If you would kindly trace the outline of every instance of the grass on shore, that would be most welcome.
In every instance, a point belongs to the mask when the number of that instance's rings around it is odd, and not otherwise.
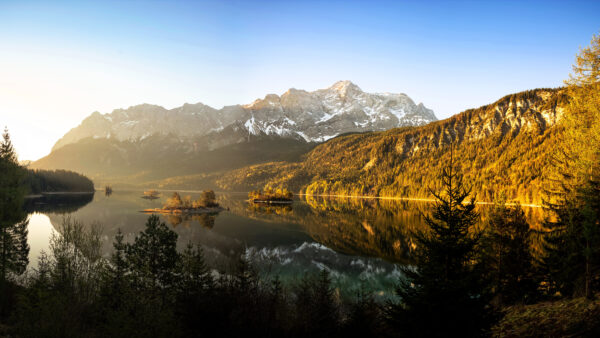
[[[592,301],[582,298],[566,299],[529,305],[518,305],[507,307],[504,311],[505,317],[493,328],[492,337],[600,337],[600,296],[597,295]]]

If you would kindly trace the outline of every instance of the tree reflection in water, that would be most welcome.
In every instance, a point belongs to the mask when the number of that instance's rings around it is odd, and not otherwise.
[[[166,220],[171,226],[176,227],[181,225],[186,228],[189,228],[193,222],[197,222],[203,227],[208,229],[212,229],[214,227],[216,218],[218,215],[218,213],[207,213],[203,214],[169,214],[165,215]]]
[[[30,213],[36,212],[43,213],[65,214],[74,212],[89,204],[94,199],[94,193],[85,193],[81,194],[45,194],[40,197],[25,199],[24,208],[25,212]]]
[[[276,222],[299,223],[314,240],[338,252],[350,255],[380,257],[392,262],[407,264],[412,263],[411,254],[417,246],[413,234],[417,231],[426,230],[423,215],[429,213],[433,203],[423,202],[386,199],[344,198],[332,198],[312,196],[303,196],[303,201],[295,203],[293,207],[245,205],[243,211],[240,205],[231,209],[235,212],[245,212],[248,217]],[[542,230],[541,224],[544,216],[542,208],[524,207],[528,221],[534,230]],[[541,252],[542,240],[539,231],[533,231],[532,249],[535,254]],[[491,205],[480,205],[476,208],[481,215],[481,224],[485,224]]]

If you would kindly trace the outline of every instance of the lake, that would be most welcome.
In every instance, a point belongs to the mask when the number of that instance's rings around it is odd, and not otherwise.
[[[294,203],[288,206],[269,206],[249,204],[245,193],[217,193],[218,202],[226,209],[218,214],[188,215],[160,215],[161,219],[179,235],[178,245],[181,249],[189,242],[202,244],[209,265],[222,271],[231,268],[239,255],[244,254],[262,276],[279,276],[283,282],[294,282],[307,273],[316,273],[322,269],[329,270],[336,287],[343,296],[351,295],[361,286],[381,297],[390,297],[401,274],[399,267],[411,263],[410,253],[417,246],[411,232],[425,228],[423,213],[427,213],[432,204],[428,202],[351,198],[321,198],[309,196],[296,197]],[[30,255],[30,267],[35,267],[41,250],[48,251],[50,238],[66,217],[79,221],[90,227],[95,223],[102,227],[103,252],[106,257],[110,255],[114,237],[119,228],[124,234],[126,241],[133,241],[137,233],[144,230],[148,215],[140,212],[144,209],[160,208],[171,193],[166,191],[156,200],[142,199],[142,191],[115,191],[109,196],[97,191],[93,196],[54,195],[41,200],[28,200],[26,207],[30,213],[29,235]],[[525,208],[531,224],[540,224],[541,208]],[[200,192],[179,192],[183,196],[189,195],[195,199],[199,197]],[[485,219],[486,206],[478,207]]]

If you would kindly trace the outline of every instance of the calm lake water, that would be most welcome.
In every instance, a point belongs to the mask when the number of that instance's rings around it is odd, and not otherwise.
[[[336,286],[343,295],[350,295],[361,286],[384,297],[392,294],[396,283],[401,276],[399,265],[410,264],[410,252],[416,246],[410,232],[424,227],[422,212],[427,213],[432,204],[427,202],[414,202],[390,200],[300,197],[290,206],[265,207],[246,203],[247,194],[217,193],[218,201],[226,210],[214,215],[172,216],[160,216],[179,236],[178,246],[182,249],[189,241],[202,244],[209,265],[220,270],[229,269],[240,254],[245,254],[263,276],[279,275],[283,281],[293,282],[307,273],[316,273],[324,268],[330,272]],[[92,196],[53,196],[43,200],[28,201],[27,209],[31,211],[29,228],[30,266],[35,267],[41,250],[48,252],[50,235],[60,230],[60,225],[67,216],[90,227],[98,223],[103,230],[103,254],[109,257],[114,237],[120,228],[127,241],[132,241],[137,233],[144,230],[147,215],[138,211],[145,209],[161,207],[171,192],[163,192],[160,199],[152,200],[143,199],[141,191],[116,191],[108,197],[99,191]],[[532,223],[539,223],[540,211],[528,207],[526,211]],[[198,192],[180,192],[182,196],[189,195],[194,199],[200,197]],[[481,207],[482,216],[485,217],[485,207]]]

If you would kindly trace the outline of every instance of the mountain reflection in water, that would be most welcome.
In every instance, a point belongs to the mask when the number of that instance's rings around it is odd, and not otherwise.
[[[179,237],[178,245],[181,250],[188,242],[202,244],[208,264],[221,271],[230,267],[240,254],[244,254],[262,275],[279,275],[282,280],[292,282],[297,280],[307,273],[327,269],[333,277],[342,294],[350,294],[361,284],[381,295],[390,295],[401,274],[398,265],[410,264],[412,251],[416,246],[412,233],[425,228],[423,213],[428,213],[432,203],[389,200],[344,198],[320,198],[305,196],[286,206],[257,205],[248,203],[245,194],[217,194],[218,201],[226,210],[217,214],[183,215],[160,215],[161,219],[171,226]],[[59,229],[64,217],[68,216],[89,226],[95,222],[101,224],[103,229],[103,254],[108,257],[112,249],[112,243],[118,228],[124,233],[126,241],[132,241],[139,232],[143,230],[148,215],[138,212],[144,209],[159,208],[164,203],[165,197],[154,200],[142,199],[139,192],[114,191],[111,195],[97,194],[72,200],[70,205],[61,198],[54,209],[51,203],[39,204],[26,210],[45,214],[49,217],[36,217],[30,225],[30,234],[35,234],[36,229],[45,229],[43,224],[35,224],[48,219],[54,229]],[[539,209],[526,208],[531,224],[539,224],[541,218]],[[484,220],[489,206],[478,207]],[[199,198],[199,193],[181,193],[195,198]],[[162,196],[171,195],[163,192]]]

